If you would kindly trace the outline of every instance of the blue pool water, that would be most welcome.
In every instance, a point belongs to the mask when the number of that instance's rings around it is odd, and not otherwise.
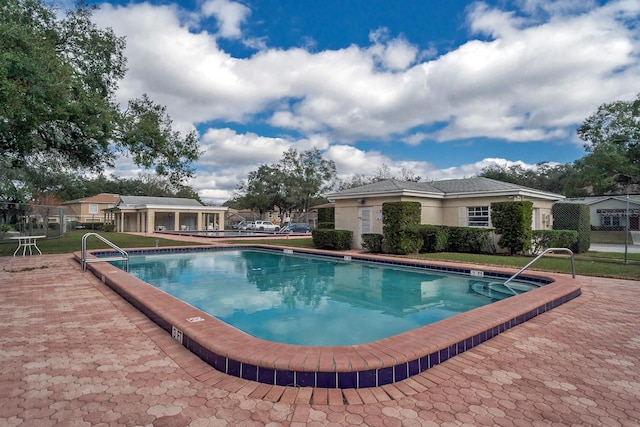
[[[129,272],[144,281],[253,336],[275,342],[313,346],[335,346],[367,343],[420,327],[492,302],[491,298],[474,290],[484,279],[457,275],[451,275],[358,262],[347,262],[324,258],[244,249],[193,253],[177,253],[134,257],[130,259]]]

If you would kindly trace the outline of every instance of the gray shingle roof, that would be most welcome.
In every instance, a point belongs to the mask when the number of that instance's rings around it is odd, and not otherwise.
[[[346,195],[353,194],[384,193],[404,191],[412,191],[434,193],[443,193],[441,191],[429,183],[423,182],[412,182],[393,179],[389,179],[357,187],[347,189],[334,194]]]
[[[436,181],[430,183],[435,187],[445,193],[459,193],[482,192],[504,191],[515,190],[521,190],[527,187],[482,177],[472,177],[474,178],[456,179]]]
[[[117,206],[124,206],[131,207],[149,205],[176,206],[188,206],[199,207],[203,206],[201,203],[194,199],[182,198],[160,197],[138,196],[121,196]]]
[[[574,203],[585,204],[589,205],[598,203],[609,200],[614,200],[626,202],[627,195],[611,195],[609,196],[591,196],[575,198],[568,198],[562,201],[568,203]],[[640,195],[629,195],[629,203],[640,204]]]
[[[453,194],[467,194],[480,195],[483,193],[501,193],[518,194],[522,193],[535,194],[547,198],[553,198],[562,199],[563,196],[518,185],[495,180],[483,177],[467,178],[446,180],[427,182],[415,182],[403,181],[394,179],[386,180],[349,189],[328,195],[329,198],[347,198],[351,196],[378,195],[408,193],[421,193],[425,195],[445,196]]]

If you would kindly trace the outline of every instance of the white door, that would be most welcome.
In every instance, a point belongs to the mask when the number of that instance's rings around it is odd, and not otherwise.
[[[372,212],[372,208],[358,208],[358,217],[359,221],[358,234],[355,238],[356,242],[356,248],[362,249],[362,234],[369,233],[373,233]]]

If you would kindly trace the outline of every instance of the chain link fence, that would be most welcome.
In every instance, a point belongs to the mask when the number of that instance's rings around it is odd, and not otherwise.
[[[19,203],[0,202],[0,241],[7,241],[14,237],[36,235],[43,235],[49,238],[58,237],[62,236],[65,230],[65,224],[64,209],[59,206],[49,206]]]
[[[640,254],[640,195],[622,195],[618,196],[591,197],[579,199],[568,199],[560,203],[566,203],[580,205],[578,210],[554,209],[553,218],[553,229],[571,228],[565,224],[577,224],[579,219],[572,215],[583,215],[588,218],[588,224],[585,223],[581,231],[580,226],[575,228],[579,235],[579,239],[586,233],[588,252],[595,253],[600,253],[602,257],[627,263],[631,254]]]

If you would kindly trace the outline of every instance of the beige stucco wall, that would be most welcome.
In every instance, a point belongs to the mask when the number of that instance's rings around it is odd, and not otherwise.
[[[441,225],[454,226],[466,226],[466,217],[461,217],[460,212],[460,208],[464,208],[478,206],[489,206],[495,202],[513,201],[513,199],[506,197],[478,197],[474,198],[470,198],[448,199],[443,202],[442,215],[443,220]],[[550,229],[552,225],[551,218],[551,210],[553,205],[553,201],[524,199],[533,202],[534,216],[532,225],[534,229]]]
[[[76,220],[83,223],[86,222],[103,222],[108,221],[112,218],[106,214],[101,210],[111,208],[113,204],[101,203],[93,203],[84,202],[80,203],[65,204],[65,208],[73,213],[67,216],[74,216]],[[90,205],[97,205],[97,213],[90,213]]]
[[[502,197],[471,197],[448,199],[409,197],[374,197],[361,199],[335,200],[335,229],[351,230],[354,236],[353,248],[362,248],[361,244],[359,212],[359,208],[371,208],[373,216],[373,233],[382,234],[383,220],[375,213],[382,212],[382,204],[388,202],[407,201],[420,202],[422,207],[421,212],[421,224],[456,226],[467,226],[466,207],[489,206],[494,202],[514,200],[506,196]],[[534,216],[532,225],[533,229],[548,229],[552,228],[551,213],[553,201],[541,200],[529,200],[533,202]],[[364,203],[359,203],[362,199]]]

